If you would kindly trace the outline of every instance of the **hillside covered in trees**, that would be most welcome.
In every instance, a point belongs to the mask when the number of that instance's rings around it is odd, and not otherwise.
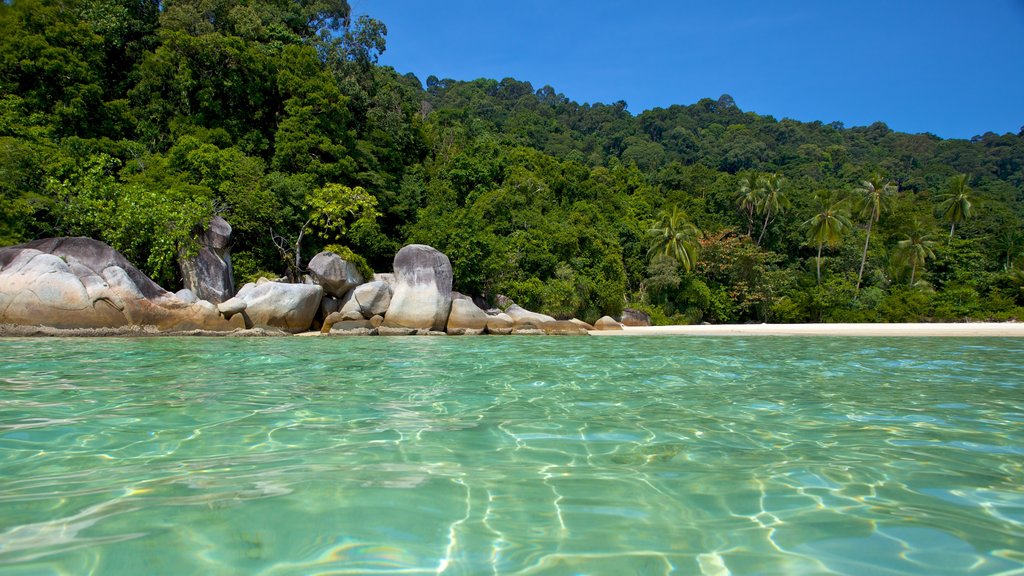
[[[626,306],[644,309],[658,322],[902,321],[1024,318],[1024,134],[985,134],[968,141],[892,132],[883,122],[862,127],[800,122],[745,112],[728,96],[632,115],[624,102],[580,105],[551,88],[513,79],[461,81],[403,75],[376,62],[386,46],[386,24],[367,17],[352,18],[345,0],[11,0],[0,4],[0,246],[48,236],[84,235],[108,242],[163,285],[178,287],[178,252],[191,250],[195,229],[219,213],[235,227],[233,262],[238,283],[266,274],[300,276],[305,260],[327,245],[344,247],[384,272],[398,248],[409,242],[431,244],[451,257],[457,290],[491,302],[502,293],[525,307],[560,317],[616,315]]]

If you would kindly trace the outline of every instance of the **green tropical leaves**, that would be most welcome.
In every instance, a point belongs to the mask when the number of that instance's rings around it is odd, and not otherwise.
[[[688,272],[692,270],[696,263],[698,255],[701,233],[697,227],[688,221],[685,213],[680,210],[678,206],[674,206],[668,211],[662,211],[659,215],[659,220],[648,232],[651,242],[648,252],[648,258],[664,257],[675,260]]]
[[[832,246],[837,245],[847,230],[852,226],[848,207],[848,203],[846,199],[834,193],[818,192],[815,197],[818,207],[817,212],[803,224],[807,229],[807,238],[809,243],[817,246],[816,271],[817,283],[821,284],[821,259],[822,249],[825,244]]]
[[[973,205],[971,196],[973,192],[969,185],[969,176],[965,174],[960,174],[950,178],[945,192],[940,197],[939,211],[943,219],[950,224],[949,242],[951,241],[957,224],[962,223],[972,216]]]

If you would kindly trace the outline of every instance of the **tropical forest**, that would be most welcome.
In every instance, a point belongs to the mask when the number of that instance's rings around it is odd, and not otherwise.
[[[46,237],[83,235],[107,242],[167,289],[180,288],[179,257],[195,249],[196,235],[217,214],[231,223],[234,278],[239,285],[262,276],[301,280],[307,260],[325,247],[356,261],[367,271],[389,272],[396,250],[409,243],[429,244],[449,256],[454,272],[454,289],[491,305],[503,300],[560,318],[595,319],[631,308],[647,313],[655,324],[1024,320],[1024,133],[980,134],[969,141],[895,132],[882,122],[864,126],[799,121],[748,112],[728,94],[633,114],[624,102],[580,103],[527,79],[418,78],[378,63],[387,46],[386,22],[353,14],[345,0],[5,0],[0,5],[0,246]]]

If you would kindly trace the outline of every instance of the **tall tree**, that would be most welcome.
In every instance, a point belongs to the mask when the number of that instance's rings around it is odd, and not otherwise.
[[[772,173],[764,176],[762,180],[762,184],[757,204],[757,210],[759,215],[764,214],[764,219],[761,232],[757,241],[757,245],[760,246],[768,226],[774,216],[786,209],[789,205],[789,201],[782,186],[784,181],[780,173]]]
[[[861,182],[860,186],[854,190],[857,200],[857,204],[861,216],[867,218],[867,232],[859,270],[856,290],[858,293],[861,284],[873,225],[880,217],[882,213],[891,207],[891,198],[897,191],[896,186],[876,173],[870,178]]]
[[[834,194],[819,192],[815,196],[819,205],[817,213],[803,224],[808,228],[808,241],[817,246],[816,270],[817,284],[821,284],[821,256],[823,245],[828,244],[831,248],[838,244],[843,234],[851,225],[846,199]]]
[[[754,171],[750,171],[740,178],[740,183],[735,195],[735,199],[738,207],[747,219],[747,236],[751,236],[753,231],[754,217],[763,186],[763,177]]]
[[[942,216],[950,225],[949,241],[951,241],[957,224],[965,221],[972,216],[973,205],[971,199],[973,191],[969,185],[969,176],[965,174],[960,174],[950,178],[945,193],[940,196],[939,210]]]
[[[935,257],[933,249],[936,243],[932,238],[928,230],[919,220],[915,220],[906,233],[904,239],[898,242],[898,249],[902,257],[911,264],[912,268],[909,285],[914,286],[917,270],[924,265],[927,259]]]
[[[647,232],[653,238],[648,253],[649,258],[666,257],[676,260],[688,272],[692,269],[696,262],[698,254],[698,243],[701,233],[697,227],[688,221],[686,214],[675,205],[670,211],[661,211],[659,218],[659,222]]]

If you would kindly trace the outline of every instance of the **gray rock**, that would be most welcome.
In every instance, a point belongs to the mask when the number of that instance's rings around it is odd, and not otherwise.
[[[186,288],[184,288],[175,293],[175,294],[179,299],[188,304],[192,304],[198,301],[199,299],[192,291]]]
[[[587,335],[587,330],[583,327],[571,321],[556,321],[543,323],[540,327],[546,335],[573,336]]]
[[[131,264],[119,253],[104,243],[87,238],[51,238],[0,249],[0,323],[68,329],[89,328],[150,327],[157,332],[191,330],[230,331],[244,326],[242,321],[226,321],[210,303],[202,301],[188,302],[163,289]]]
[[[357,300],[354,298],[352,293],[350,293],[346,298],[341,300],[342,304],[338,312],[345,320],[359,320],[365,318]]]
[[[342,302],[339,299],[325,295],[321,301],[321,313],[325,318],[332,313],[340,310]]]
[[[608,316],[604,316],[594,323],[594,328],[597,330],[623,330],[622,325],[610,317]]]
[[[386,324],[382,324],[377,328],[379,336],[405,336],[414,335],[417,333],[417,329],[398,326],[387,326]]]
[[[527,310],[515,304],[511,304],[504,312],[516,322],[529,321],[534,323],[538,327],[544,322],[552,322],[556,319],[548,315],[538,313]]]
[[[622,313],[621,320],[621,324],[628,326],[651,326],[651,321],[650,316],[645,312],[638,310],[629,308],[625,308]]]
[[[382,327],[410,328],[416,330],[441,331],[445,329],[451,305],[452,277],[452,269],[449,259],[444,254],[429,246],[413,244],[403,247],[396,255],[394,260],[395,282],[391,303],[385,316],[385,321]]]
[[[343,259],[333,252],[326,251],[318,254],[309,262],[308,267],[309,274],[313,282],[323,287],[324,294],[341,299],[354,287],[365,281],[354,264]]]
[[[447,333],[451,335],[475,335],[484,333],[487,329],[490,317],[469,299],[454,299],[452,303],[447,325]]]
[[[576,318],[573,318],[568,321],[573,323],[587,331],[595,330],[594,326],[584,321],[580,320]]]
[[[369,320],[343,321],[333,323],[329,331],[330,335],[357,336],[368,336],[377,334],[376,327],[371,324]]]
[[[489,315],[487,323],[487,332],[491,334],[502,335],[512,334],[514,323],[511,317],[503,313],[499,313],[495,315]]]
[[[268,282],[261,285],[247,284],[238,292],[237,298],[244,300],[247,306],[243,314],[246,319],[246,328],[275,328],[294,333],[302,332],[309,329],[320,305],[323,289],[321,285],[292,284],[273,282]]]
[[[243,312],[247,307],[246,301],[237,297],[233,297],[217,305],[217,310],[226,318],[230,318],[235,314]]]
[[[220,216],[216,216],[211,219],[207,228],[199,233],[197,240],[200,247],[198,253],[190,256],[183,252],[179,254],[179,263],[185,287],[193,292],[199,298],[216,304],[231,298],[234,292],[234,285],[230,251],[230,241],[232,230],[230,224]]]
[[[387,311],[390,305],[392,298],[392,289],[385,281],[374,281],[357,286],[353,291],[352,297],[357,303],[364,318],[370,318],[376,315],[384,315]]]

